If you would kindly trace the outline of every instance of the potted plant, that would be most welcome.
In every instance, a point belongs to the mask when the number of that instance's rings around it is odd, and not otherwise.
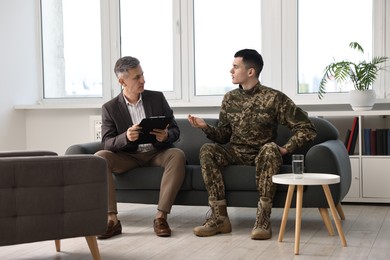
[[[387,61],[389,57],[381,56],[379,57],[374,57],[369,62],[364,60],[357,63],[348,60],[344,60],[337,62],[335,61],[329,64],[324,70],[324,74],[320,82],[318,93],[318,96],[321,100],[326,92],[326,84],[329,79],[334,79],[338,83],[352,81],[355,91],[350,91],[351,99],[351,105],[354,110],[368,110],[372,108],[376,98],[374,90],[370,89],[376,79],[379,71],[386,68],[380,65]],[[364,51],[360,44],[356,42],[351,42],[348,46],[364,54]],[[360,96],[362,94],[368,94],[369,96],[368,100],[369,104],[363,104]],[[353,99],[357,95],[359,99]]]

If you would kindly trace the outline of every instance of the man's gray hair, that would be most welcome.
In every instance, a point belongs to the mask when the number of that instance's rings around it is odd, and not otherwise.
[[[120,74],[127,74],[128,70],[136,67],[139,66],[140,62],[137,58],[129,56],[125,56],[117,60],[116,65],[115,63],[114,71],[117,77],[120,78]]]

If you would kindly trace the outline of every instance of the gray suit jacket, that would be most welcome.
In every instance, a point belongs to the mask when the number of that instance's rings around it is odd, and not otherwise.
[[[119,151],[134,152],[138,149],[138,143],[127,141],[126,132],[129,127],[133,125],[132,119],[128,110],[127,105],[122,93],[119,94],[119,95],[106,103],[102,107],[102,139],[103,149],[115,152]],[[162,92],[146,90],[143,91],[142,98],[146,117],[157,116],[170,116],[173,118],[173,112],[164,96]],[[180,131],[175,120],[173,119],[172,120],[168,128],[168,140],[165,142],[156,142],[152,144],[159,149],[165,149],[173,146],[173,143],[180,137]]]

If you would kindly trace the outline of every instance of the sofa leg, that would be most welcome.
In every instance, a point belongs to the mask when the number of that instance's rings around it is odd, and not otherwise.
[[[55,245],[57,253],[58,251],[59,253],[61,249],[60,246],[61,248],[60,241],[61,240],[55,240]]]
[[[343,210],[341,206],[341,203],[340,203],[336,205],[336,209],[339,215],[341,220],[345,220],[345,216]]]
[[[87,242],[93,258],[95,260],[101,260],[97,242],[96,236],[87,236],[85,237]]]
[[[329,216],[328,209],[326,208],[318,208],[325,225],[326,228],[330,236],[333,236],[334,234],[334,230]]]

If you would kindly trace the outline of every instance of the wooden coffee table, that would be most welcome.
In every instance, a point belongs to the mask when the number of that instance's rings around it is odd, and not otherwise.
[[[329,188],[329,184],[334,184],[340,182],[340,178],[338,175],[321,173],[304,173],[303,178],[299,179],[294,178],[294,174],[279,174],[272,177],[273,182],[278,184],[282,184],[289,185],[280,229],[278,240],[280,242],[282,242],[288,216],[288,212],[290,208],[295,186],[297,186],[296,207],[295,240],[295,245],[294,252],[297,256],[299,253],[300,236],[301,224],[301,216],[303,192],[303,185],[322,185],[325,194],[341,241],[342,246],[347,246],[345,235],[344,235],[340,220],[338,217],[337,211]],[[329,225],[326,222],[325,225]]]

